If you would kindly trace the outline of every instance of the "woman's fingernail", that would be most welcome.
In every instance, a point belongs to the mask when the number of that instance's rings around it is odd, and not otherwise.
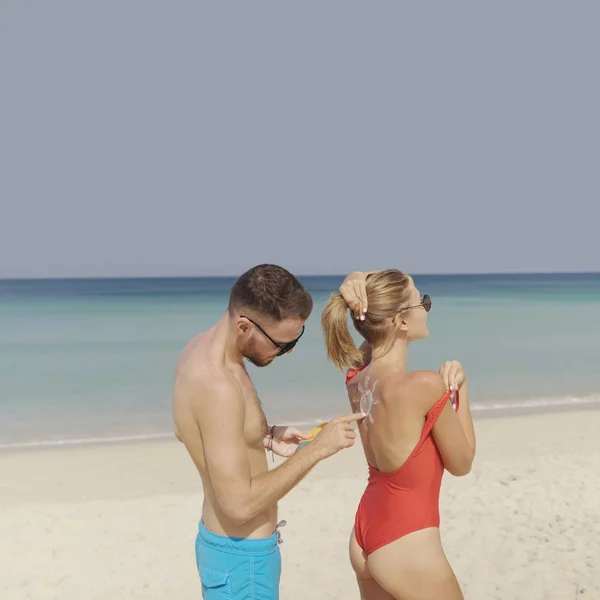
[[[363,308],[363,312],[366,313],[367,312],[367,308]]]
[[[360,318],[363,322],[365,319],[364,314],[363,316],[362,314]]]

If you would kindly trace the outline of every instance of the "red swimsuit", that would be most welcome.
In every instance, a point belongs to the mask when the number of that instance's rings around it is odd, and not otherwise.
[[[451,395],[449,391],[427,412],[423,429],[419,440],[412,452],[401,467],[390,473],[381,472],[369,464],[369,477],[368,484],[359,504],[355,519],[355,536],[359,545],[367,555],[388,544],[408,534],[422,529],[440,526],[439,498],[444,466],[431,432],[434,425]],[[346,384],[357,374],[357,370],[350,370],[347,375]]]

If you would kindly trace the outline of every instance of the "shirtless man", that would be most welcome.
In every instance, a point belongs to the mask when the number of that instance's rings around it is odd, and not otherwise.
[[[177,366],[173,405],[176,437],[184,443],[201,476],[204,490],[204,501],[196,544],[196,557],[204,598],[211,600],[228,599],[278,600],[281,567],[277,528],[277,502],[285,495],[320,461],[355,443],[356,435],[353,422],[364,417],[361,413],[332,419],[309,444],[296,451],[299,442],[307,436],[291,427],[269,427],[255,390],[244,365],[244,358],[260,367],[269,365],[275,358],[291,351],[303,334],[305,322],[313,308],[312,298],[295,277],[283,268],[273,265],[259,265],[240,276],[232,287],[228,310],[214,327],[193,339],[183,351]],[[276,468],[269,470],[266,455],[266,448],[289,458]]]

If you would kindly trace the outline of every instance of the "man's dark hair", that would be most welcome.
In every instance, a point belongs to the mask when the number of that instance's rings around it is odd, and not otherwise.
[[[298,318],[304,320],[312,313],[313,301],[311,296],[295,276],[280,266],[268,264],[262,264],[252,268],[240,276],[233,285],[230,293],[229,310],[230,314],[237,310],[248,309],[255,313],[262,314],[278,322],[288,318]]]

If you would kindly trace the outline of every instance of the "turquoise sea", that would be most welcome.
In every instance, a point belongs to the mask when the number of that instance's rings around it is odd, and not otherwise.
[[[0,449],[8,449],[171,436],[171,395],[174,367],[181,349],[190,338],[213,324],[225,310],[233,278],[191,278],[187,279],[0,280]],[[438,368],[445,359],[460,359],[468,373],[474,416],[583,407],[600,406],[600,274],[512,275],[415,275],[416,286],[432,297],[433,306],[429,316],[430,339],[411,346],[410,368]],[[301,277],[315,299],[315,309],[308,322],[306,332],[295,351],[263,369],[248,366],[270,422],[314,423],[348,411],[342,374],[327,362],[320,327],[320,312],[331,291],[338,288],[343,276]]]

